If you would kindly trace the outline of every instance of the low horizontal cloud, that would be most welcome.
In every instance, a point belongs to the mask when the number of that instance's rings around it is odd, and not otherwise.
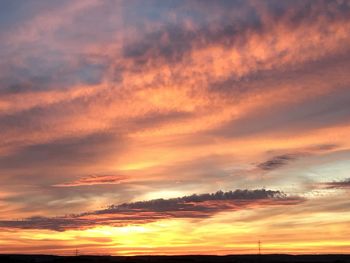
[[[236,211],[249,208],[277,205],[297,205],[305,200],[297,196],[288,196],[282,192],[272,190],[258,189],[256,190],[238,190],[226,192],[219,191],[215,193],[207,194],[193,195],[176,198],[166,199],[159,199],[112,205],[105,209],[78,214],[74,214],[60,217],[33,217],[20,220],[4,220],[0,221],[0,228],[39,229],[46,229],[58,231],[63,231],[71,229],[81,229],[93,227],[99,225],[105,225],[120,226],[132,224],[141,224],[151,222],[162,219],[177,218],[207,218],[212,216],[217,213],[225,211]]]
[[[122,181],[126,179],[124,176],[116,175],[90,175],[92,176],[83,177],[77,180],[70,182],[59,184],[54,185],[54,186],[59,187],[69,187],[82,186],[91,185],[110,184],[118,184]]]
[[[340,181],[324,182],[319,184],[319,185],[321,188],[330,189],[350,189],[350,178],[347,178],[347,179]]]

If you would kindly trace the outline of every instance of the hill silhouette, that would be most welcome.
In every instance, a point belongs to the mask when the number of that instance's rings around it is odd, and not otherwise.
[[[178,263],[182,262],[195,263],[199,262],[208,263],[254,263],[350,263],[350,255],[294,255],[275,254],[271,255],[238,255],[216,256],[195,255],[173,256],[64,256],[42,255],[0,255],[0,261],[8,263],[84,263],[114,263],[112,262],[121,263],[167,263]]]

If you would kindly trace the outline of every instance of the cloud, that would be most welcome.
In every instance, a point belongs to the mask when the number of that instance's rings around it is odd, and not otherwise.
[[[292,162],[296,161],[301,158],[326,153],[335,149],[339,148],[339,144],[333,144],[329,143],[327,144],[323,144],[313,145],[297,149],[296,149],[292,152],[273,156],[267,160],[263,162],[257,164],[256,167],[262,170],[269,171],[275,170],[287,165]]]
[[[329,144],[323,144],[315,145],[311,147],[309,147],[309,150],[317,152],[322,151],[331,151],[337,149],[341,145],[335,144],[327,143]]]
[[[9,145],[24,144],[23,139],[35,143],[43,138],[51,140],[77,133],[86,135],[106,129],[115,129],[115,123],[123,123],[134,116],[137,121],[144,115],[161,113],[166,115],[167,111],[184,112],[192,111],[204,115],[210,115],[211,110],[224,111],[219,107],[226,108],[225,114],[216,114],[216,117],[208,116],[211,122],[202,119],[200,125],[173,125],[175,132],[181,132],[186,129],[203,129],[225,123],[238,111],[232,102],[237,96],[217,97],[207,92],[212,83],[221,83],[228,79],[240,80],[243,76],[254,77],[257,72],[266,71],[270,72],[277,69],[285,70],[284,66],[288,66],[316,60],[343,51],[343,47],[335,45],[347,40],[347,35],[341,35],[347,28],[345,11],[349,7],[340,4],[331,8],[323,2],[302,2],[281,4],[275,1],[265,3],[260,6],[253,2],[235,1],[231,3],[224,1],[218,3],[182,2],[175,4],[166,3],[155,7],[155,1],[139,8],[140,2],[122,5],[126,12],[124,27],[119,28],[106,23],[106,31],[83,28],[85,22],[93,25],[100,12],[111,9],[108,2],[91,1],[91,4],[76,4],[75,8],[69,5],[62,9],[51,11],[42,18],[29,23],[36,33],[54,30],[48,34],[39,34],[39,41],[44,36],[50,35],[60,46],[45,45],[41,50],[24,48],[25,52],[12,52],[21,55],[3,65],[3,78],[13,80],[5,90],[14,90],[17,96],[7,96],[3,104],[5,109],[12,108],[20,110],[35,107],[33,110],[21,111],[16,115],[7,114],[2,118],[4,139]],[[138,37],[131,36],[123,39],[124,47],[110,50],[96,40],[94,47],[90,49],[80,42],[75,42],[64,34],[68,22],[72,36],[84,29],[90,32],[103,32],[108,36],[135,30]],[[89,98],[84,96],[69,103],[75,95],[73,91],[79,83],[86,88],[105,80],[108,84],[106,90]],[[48,98],[47,92],[38,92],[27,98],[28,90],[42,90],[51,89],[52,84],[57,89],[64,87],[68,90],[59,96],[65,101],[53,106],[45,101],[56,97],[55,92]],[[248,133],[252,130],[260,129],[251,124],[256,120],[248,118],[248,124],[234,122],[232,126],[241,127],[243,133]],[[41,21],[51,17],[55,18],[51,27],[37,28],[38,21],[45,26]],[[267,125],[272,129],[281,122],[267,114]],[[148,30],[137,29],[130,16],[137,18],[137,25],[145,24]],[[107,12],[110,24],[119,23],[112,13]],[[85,11],[91,12],[91,21],[81,20],[82,13],[86,17]],[[69,20],[56,19],[62,12],[68,12]],[[111,73],[115,67],[120,75],[117,82]],[[208,8],[218,11],[217,15],[207,15]],[[232,85],[226,84],[224,91],[233,91]],[[164,10],[176,18],[167,20]],[[238,132],[230,126],[228,133]],[[264,88],[258,93],[265,93],[265,87],[270,86],[263,84]],[[256,91],[250,87],[244,90]],[[194,121],[197,116],[190,115]],[[332,39],[328,36],[332,31]],[[270,40],[271,35],[277,36]]]
[[[264,162],[258,164],[257,167],[263,170],[268,171],[274,170],[286,165],[292,161],[297,160],[300,156],[300,154],[285,154],[281,155],[275,156],[268,160]]]
[[[243,202],[247,202],[263,200],[282,200],[284,201],[289,199],[286,194],[279,191],[261,189],[257,190],[238,190],[226,192],[219,191],[211,194],[202,194],[198,195],[196,194],[177,198],[165,199],[158,199],[147,201],[142,201],[131,203],[126,203],[119,205],[112,205],[106,210],[97,211],[98,214],[102,214],[105,212],[109,213],[113,211],[128,211],[132,210],[139,211],[167,212],[182,211],[214,211],[230,207],[225,201],[233,201],[238,203]],[[220,206],[220,201],[224,201],[222,206]],[[207,205],[213,202],[213,206]]]
[[[130,43],[123,48],[123,52],[124,57],[129,58],[138,64],[143,64],[157,60],[161,60],[169,62],[177,62],[190,54],[194,49],[198,49],[215,44],[223,45],[227,48],[234,46],[239,46],[243,47],[252,35],[263,35],[267,27],[283,24],[288,27],[291,31],[304,24],[312,24],[318,26],[327,22],[334,22],[334,20],[346,20],[347,18],[345,10],[349,10],[349,6],[342,4],[336,4],[331,7],[324,1],[313,2],[307,1],[288,2],[268,1],[257,3],[253,1],[216,1],[212,3],[209,2],[193,1],[191,3],[181,2],[176,6],[169,6],[162,11],[165,13],[175,15],[179,18],[176,22],[160,20],[162,23],[154,28],[159,28],[158,30],[141,34],[142,37]],[[207,16],[207,9],[215,10],[214,14]],[[286,52],[279,52],[281,57],[286,56]],[[143,19],[147,21],[145,17],[139,16],[137,20]],[[270,42],[270,49],[273,49],[272,42]],[[146,9],[152,5],[146,5]],[[188,23],[181,23],[184,21]]]
[[[348,178],[342,181],[325,182],[317,184],[322,188],[329,189],[350,189],[350,178]]]
[[[259,4],[255,2],[239,2],[234,1],[231,5],[224,1],[213,4],[206,2],[204,9],[201,3],[195,1],[188,5],[184,4],[181,8],[190,11],[195,9],[195,15],[189,18],[187,23],[163,23],[157,26],[156,30],[142,34],[139,38],[126,44],[122,53],[138,70],[144,70],[155,65],[159,67],[176,62],[191,65],[187,68],[196,68],[197,57],[213,64],[203,65],[204,61],[198,61],[211,82],[220,81],[232,77],[237,79],[257,73],[305,62],[319,58],[337,51],[339,47],[334,46],[335,43],[318,42],[318,39],[325,39],[329,33],[321,28],[342,27],[346,24],[338,24],[342,21],[347,22],[348,17],[342,10],[350,8],[346,5],[336,5],[331,8],[325,1],[315,2],[302,2],[281,4],[275,1],[270,1]],[[208,8],[216,11],[217,15],[209,16],[205,13]],[[178,16],[181,16],[176,8],[173,12]],[[297,41],[302,37],[304,42]],[[324,48],[318,50],[324,44]],[[344,39],[343,35],[339,38]]]
[[[4,220],[0,221],[0,228],[7,228],[34,229],[46,229],[58,231],[62,231],[70,229],[79,229],[93,227],[99,225],[107,225],[120,226],[128,224],[140,224],[168,218],[198,218],[198,219],[210,217],[217,213],[225,211],[234,211],[244,209],[264,206],[281,205],[296,205],[306,200],[297,196],[288,196],[282,192],[272,190],[258,189],[256,190],[238,190],[226,192],[219,191],[211,194],[196,194],[177,198],[165,199],[159,199],[129,203],[125,203],[118,205],[111,205],[106,209],[83,213],[51,218],[38,216],[28,218],[21,220]]]
[[[0,9],[0,38],[4,44],[1,48],[0,86],[0,161],[1,183],[5,189],[12,188],[15,195],[7,205],[51,216],[62,211],[81,211],[70,206],[75,202],[95,208],[110,198],[127,201],[148,191],[158,191],[176,181],[181,181],[177,186],[205,192],[211,187],[215,189],[228,188],[246,178],[231,176],[231,166],[244,167],[267,147],[291,147],[329,141],[331,137],[349,141],[341,134],[350,134],[348,130],[340,132],[336,129],[329,133],[304,139],[302,132],[348,123],[349,99],[348,51],[350,35],[349,6],[346,1],[271,1],[129,1],[119,4],[114,1],[93,1],[58,4],[41,1],[33,4],[5,2],[5,7]],[[283,199],[268,198],[248,201],[228,200],[206,200],[198,202],[188,202],[184,200],[166,200],[148,203],[120,206],[112,214],[94,213],[73,217],[30,219],[13,224],[25,225],[48,223],[44,227],[58,229],[102,223],[101,216],[108,215],[113,219],[104,218],[106,225],[168,217],[198,217],[209,216],[218,211],[265,203],[288,203]],[[258,164],[259,169],[269,171],[283,167],[301,157],[296,152],[283,152]],[[136,188],[122,184],[119,175],[126,166],[129,171]],[[275,136],[281,130],[295,137]],[[272,134],[273,139],[265,142],[265,133]],[[98,187],[73,187],[83,185],[103,184]],[[214,158],[215,154],[226,155],[230,158]],[[240,136],[250,136],[252,140],[241,140]],[[170,211],[157,211],[158,204],[161,210],[169,206]],[[101,200],[104,191],[107,197]]]
[[[320,129],[331,126],[335,126],[344,123],[348,123],[347,113],[350,109],[349,105],[350,93],[348,89],[339,88],[339,74],[327,79],[326,84],[319,83],[320,91],[323,90],[324,94],[318,94],[310,90],[315,97],[304,99],[308,92],[303,90],[304,93],[301,98],[296,100],[290,96],[284,102],[275,98],[271,98],[275,102],[268,104],[264,103],[259,111],[253,111],[248,114],[242,115],[223,124],[213,130],[212,134],[228,138],[233,138],[246,137],[272,133],[293,133]],[[315,78],[300,73],[296,78],[300,79],[305,84],[313,85]],[[344,87],[350,84],[348,79],[343,79]],[[330,88],[338,89],[331,92],[326,90]],[[332,69],[330,67],[326,70],[320,70],[324,73]],[[280,83],[281,87],[290,81],[288,78],[284,84]],[[236,85],[233,84],[231,92],[233,92]],[[281,81],[280,75],[277,80]],[[294,84],[289,82],[288,86]],[[262,78],[261,82],[266,83]],[[294,89],[298,90],[297,85]],[[336,66],[338,68],[341,64]]]
[[[112,134],[107,132],[97,133],[86,136],[82,136],[63,138],[45,143],[39,143],[28,146],[24,146],[19,150],[3,156],[0,156],[0,169],[10,169],[14,167],[33,170],[40,165],[41,169],[46,168],[49,170],[53,167],[58,169],[74,165],[79,165],[88,164],[95,162],[104,158],[112,152],[115,153],[122,150],[126,141],[116,134]],[[23,120],[23,125],[27,124],[30,125],[30,121],[27,122],[20,118],[12,121],[11,125],[21,125]],[[11,122],[10,118],[6,119]],[[43,159],[45,159],[45,163],[43,163]]]
[[[125,180],[125,176],[117,175],[90,175],[92,176],[83,177],[77,180],[71,182],[58,184],[52,186],[61,187],[70,187],[79,186],[92,185],[111,184],[118,184]]]

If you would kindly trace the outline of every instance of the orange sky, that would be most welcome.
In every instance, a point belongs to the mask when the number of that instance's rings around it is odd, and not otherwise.
[[[44,0],[22,1],[4,0],[0,5],[0,253],[37,253],[71,255],[77,249],[84,254],[134,255],[139,254],[211,254],[256,253],[259,239],[264,253],[350,253],[349,229],[350,157],[350,0],[325,1],[297,0],[231,1],[109,0],[64,1]]]

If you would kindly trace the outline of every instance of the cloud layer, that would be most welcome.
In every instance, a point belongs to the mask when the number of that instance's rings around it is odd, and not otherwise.
[[[90,228],[102,225],[107,225],[118,226],[134,224],[141,224],[163,219],[176,218],[196,218],[198,219],[210,217],[220,212],[229,211],[235,211],[255,207],[260,207],[276,205],[295,205],[304,201],[304,199],[296,196],[289,196],[279,191],[275,191],[262,189],[260,190],[238,190],[227,192],[218,191],[212,194],[204,194],[187,196],[169,199],[159,199],[129,203],[125,203],[118,205],[111,205],[107,209],[79,214],[74,214],[62,217],[56,217],[50,218],[38,216],[15,221],[7,220],[0,221],[0,227],[7,229],[15,228],[26,229],[46,229],[60,231],[72,229],[79,229]]]

